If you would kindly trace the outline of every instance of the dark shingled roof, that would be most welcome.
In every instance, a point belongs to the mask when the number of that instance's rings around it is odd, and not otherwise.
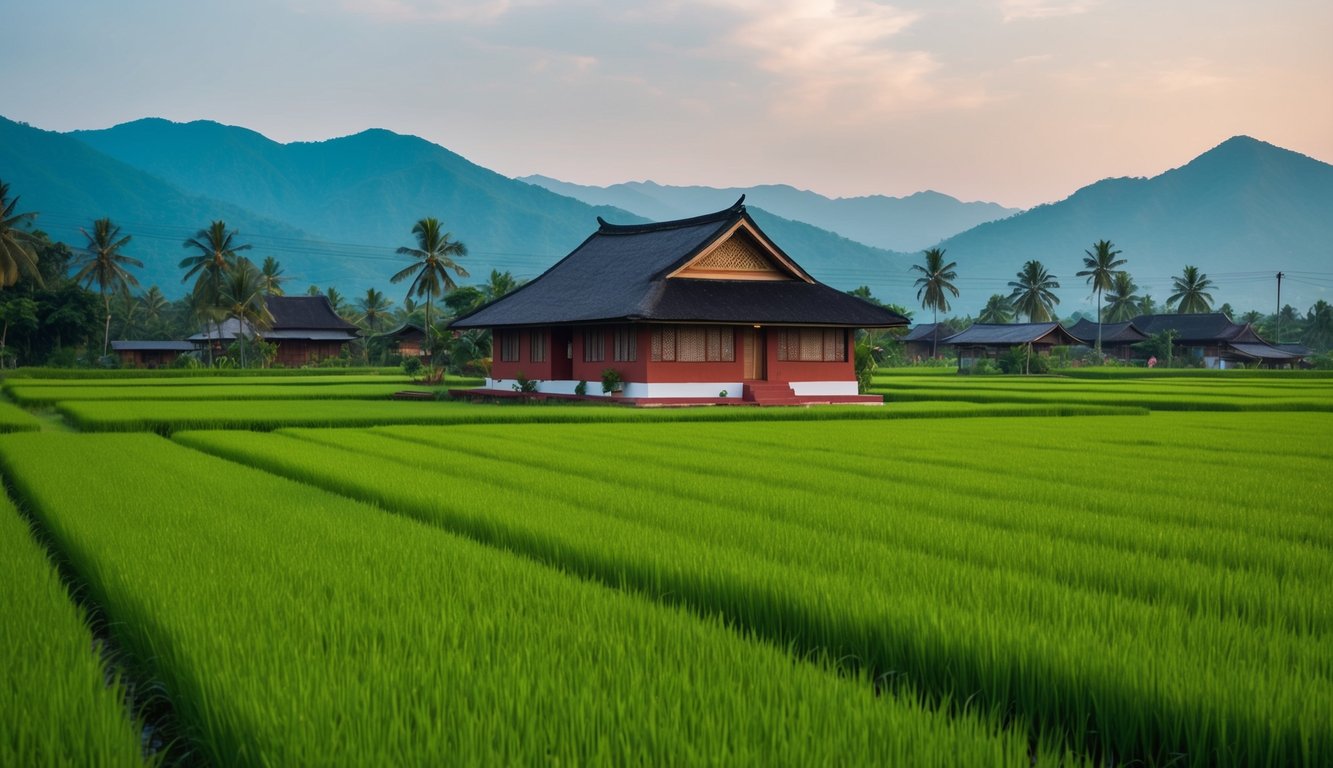
[[[425,332],[423,328],[413,323],[405,323],[393,329],[383,332],[377,336],[381,338],[400,338],[408,336],[420,336],[424,338]]]
[[[1246,356],[1263,360],[1278,361],[1289,361],[1298,359],[1304,356],[1271,346],[1265,343],[1233,343],[1228,344],[1232,349]]]
[[[1058,345],[1078,344],[1078,340],[1058,323],[1046,323],[1000,324],[974,324],[966,330],[947,338],[944,343],[956,346],[1008,346],[1031,343]]]
[[[266,299],[267,306],[274,319],[271,330],[343,330],[356,332],[356,326],[339,317],[333,309],[326,296],[271,296]]]
[[[260,335],[269,340],[286,339],[341,341],[349,341],[357,335],[358,328],[337,315],[325,295],[314,296],[266,297],[265,302],[275,322]],[[221,323],[210,325],[188,339],[199,342],[234,340],[239,335],[253,335],[249,325],[232,316]]]
[[[113,351],[168,351],[185,352],[195,350],[195,345],[187,341],[161,340],[114,340],[109,343]]]
[[[1223,313],[1172,314],[1140,315],[1131,321],[1141,331],[1150,336],[1169,330],[1176,330],[1175,343],[1181,344],[1229,341],[1238,336],[1247,326],[1235,323]]]
[[[943,323],[923,323],[915,326],[905,335],[900,340],[904,342],[930,341],[934,336],[938,341],[942,341],[955,333],[952,327]]]
[[[850,327],[894,327],[908,323],[902,316],[818,283],[765,237],[743,207],[743,198],[727,210],[688,219],[640,225],[612,225],[598,218],[599,229],[571,253],[540,276],[507,295],[453,321],[452,329],[590,323],[623,321],[799,324]],[[666,277],[704,251],[741,221],[785,259],[800,280],[712,280]]]
[[[1101,327],[1102,341],[1103,345],[1117,345],[1134,343],[1146,340],[1148,336],[1130,321],[1119,323],[1104,323]],[[1074,325],[1067,329],[1071,335],[1088,345],[1096,344],[1098,324],[1088,319],[1082,318]]]

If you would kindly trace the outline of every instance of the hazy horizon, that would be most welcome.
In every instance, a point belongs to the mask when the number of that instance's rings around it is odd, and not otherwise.
[[[1059,199],[1104,177],[1159,175],[1235,135],[1246,135],[1317,158],[1333,158],[1333,101],[1314,97],[1333,86],[1333,51],[1322,38],[1333,25],[1333,5],[1287,0],[1267,4],[1074,0],[962,0],[887,4],[864,0],[679,0],[671,3],[527,0],[345,0],[331,6],[311,0],[183,4],[145,0],[103,6],[53,0],[7,10],[12,37],[0,51],[0,101],[9,117],[51,130],[97,129],[151,115],[182,122],[202,119],[248,127],[280,142],[324,140],[376,127],[422,137],[508,176],[541,175],[597,187],[634,180],[721,187],[784,184],[834,197],[880,194],[899,197],[930,189],[956,197],[1024,208]]]

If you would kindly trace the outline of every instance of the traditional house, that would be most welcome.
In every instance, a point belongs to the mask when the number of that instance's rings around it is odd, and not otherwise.
[[[379,336],[386,344],[388,351],[404,358],[417,357],[424,357],[428,354],[425,347],[425,332],[423,328],[413,323],[405,323],[394,329],[387,331]]]
[[[1235,323],[1223,313],[1209,313],[1141,315],[1131,322],[1149,337],[1166,332],[1173,333],[1173,345],[1180,349],[1180,354],[1201,363],[1205,368],[1226,368],[1257,364],[1267,367],[1293,367],[1300,364],[1302,355],[1275,347],[1260,337],[1250,324]]]
[[[111,350],[119,357],[121,367],[144,368],[153,368],[168,367],[182,355],[194,351],[197,346],[188,341],[152,340],[114,340],[110,342]]]
[[[1100,328],[1102,349],[1104,354],[1117,357],[1126,362],[1131,359],[1133,352],[1132,345],[1147,340],[1148,336],[1130,321],[1118,323],[1103,323]],[[1082,318],[1067,331],[1086,346],[1095,348],[1098,337],[1098,324],[1086,318]]]
[[[297,367],[340,355],[347,344],[357,337],[357,327],[337,316],[325,295],[314,296],[266,297],[266,306],[274,321],[268,329],[260,329],[259,337],[278,346],[275,363],[288,367]],[[254,337],[254,330],[248,323],[235,318],[230,318],[219,324],[210,326],[188,339],[204,349],[211,343],[215,354],[222,354],[228,345],[241,336]]]
[[[948,351],[943,341],[957,332],[952,327],[945,323],[927,323],[914,326],[902,339],[905,358],[909,361],[918,361],[937,356]]]
[[[598,218],[599,229],[536,280],[452,322],[452,329],[489,328],[493,333],[492,370],[481,393],[511,393],[521,380],[534,381],[539,394],[602,396],[603,382],[623,381],[623,398],[639,404],[722,402],[741,403],[880,402],[881,398],[858,395],[853,353],[854,329],[898,327],[908,323],[904,317],[819,283],[765,235],[744,209],[743,198],[729,209],[695,218],[639,225],[612,225]]]
[[[944,342],[957,350],[959,371],[970,368],[983,359],[995,360],[1015,347],[1027,347],[1035,354],[1048,354],[1053,347],[1078,344],[1079,340],[1072,335],[1058,322],[1042,323],[988,324],[975,324],[965,330],[947,338]]]

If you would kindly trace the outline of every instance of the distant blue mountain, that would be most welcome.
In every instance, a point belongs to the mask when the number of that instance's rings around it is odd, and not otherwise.
[[[971,227],[1018,213],[1019,209],[1007,208],[991,202],[964,202],[938,192],[924,191],[906,197],[870,196],[835,199],[786,185],[720,188],[697,186],[663,186],[650,181],[621,183],[606,187],[583,186],[536,175],[520,179],[590,204],[615,206],[654,220],[681,218],[699,211],[722,209],[744,193],[748,202],[776,216],[805,223],[877,248],[901,252],[916,252]]]
[[[779,185],[743,189],[671,188],[644,182],[597,189],[532,177],[541,186],[501,176],[420,138],[373,130],[323,142],[280,144],[250,130],[207,122],[182,124],[149,118],[103,130],[58,134],[0,118],[0,175],[49,233],[78,247],[84,242],[77,229],[108,215],[134,237],[130,253],[146,262],[139,279],[179,296],[182,241],[214,219],[223,219],[254,247],[251,257],[277,256],[299,290],[312,283],[353,294],[373,285],[399,298],[387,280],[404,262],[393,250],[412,241],[410,229],[418,218],[435,215],[470,249],[464,262],[478,279],[494,267],[532,278],[578,245],[595,227],[596,216],[623,223],[694,215],[724,208],[744,191],[752,214],[779,244],[820,279],[842,289],[867,284],[879,299],[915,306],[910,267],[920,256],[867,245],[861,238],[885,230],[893,197],[833,200]],[[1150,179],[1109,179],[1083,188],[1065,200],[970,228],[939,243],[958,264],[960,297],[953,302],[957,314],[976,314],[991,293],[1007,293],[1006,284],[1026,259],[1040,259],[1061,281],[1062,314],[1088,308],[1088,289],[1077,273],[1083,252],[1099,239],[1111,239],[1129,261],[1126,267],[1161,302],[1171,277],[1187,264],[1197,265],[1217,282],[1216,301],[1270,311],[1275,299],[1270,272],[1287,271],[1283,298],[1303,310],[1325,294],[1333,275],[1333,166],[1250,138],[1237,136],[1181,167]],[[986,216],[1007,212],[924,193],[897,200]]]
[[[109,216],[134,238],[128,252],[146,264],[136,275],[143,285],[158,284],[171,296],[184,292],[177,264],[185,254],[183,240],[214,219],[221,218],[250,237],[275,241],[307,240],[313,236],[288,223],[264,217],[244,207],[205,197],[110,157],[73,138],[0,118],[0,178],[10,184],[11,193],[20,196],[19,210],[38,212],[37,226],[54,238],[78,248],[87,242],[79,228],[91,229],[93,219]]]
[[[1123,267],[1162,304],[1169,294],[1170,276],[1179,275],[1186,264],[1197,266],[1216,282],[1215,303],[1230,302],[1236,310],[1275,311],[1277,270],[1283,270],[1297,280],[1284,282],[1283,299],[1303,312],[1318,298],[1327,298],[1333,278],[1333,165],[1243,135],[1232,138],[1184,165],[1152,178],[1115,178],[1097,182],[1064,199],[999,221],[983,224],[941,242],[948,258],[957,261],[959,276],[975,279],[961,284],[969,290],[959,307],[975,315],[991,293],[1007,292],[1004,286],[1029,258],[1040,260],[1061,282],[1062,314],[1081,307],[1090,293],[1084,278],[1077,277],[1084,253],[1099,239],[1111,239],[1128,263]]]

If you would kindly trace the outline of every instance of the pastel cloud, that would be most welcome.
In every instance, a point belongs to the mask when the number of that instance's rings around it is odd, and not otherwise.
[[[1026,19],[1039,19],[1077,15],[1089,12],[1099,4],[1099,0],[1000,0],[1000,8],[1005,22]]]

